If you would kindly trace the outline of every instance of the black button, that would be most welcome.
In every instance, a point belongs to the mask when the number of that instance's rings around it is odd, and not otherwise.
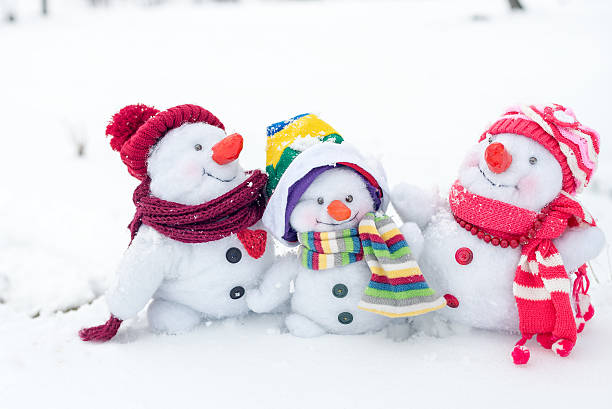
[[[342,284],[337,284],[333,287],[332,292],[332,293],[335,297],[339,298],[342,298],[346,296],[348,292],[348,289],[346,285]]]
[[[241,260],[242,256],[241,250],[237,248],[233,247],[226,251],[226,258],[228,262],[233,263],[237,263]]]
[[[240,298],[244,296],[245,292],[245,290],[242,286],[239,286],[232,288],[230,292],[230,298],[235,300]]]
[[[350,324],[353,320],[353,316],[351,313],[347,312],[343,312],[338,315],[338,321],[342,324]]]

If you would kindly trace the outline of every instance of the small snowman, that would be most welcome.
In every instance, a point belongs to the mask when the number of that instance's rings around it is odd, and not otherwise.
[[[599,138],[596,132],[581,124],[570,109],[555,104],[512,107],[491,125],[467,156],[459,171],[459,178],[452,187],[447,202],[439,202],[435,194],[426,193],[410,185],[400,185],[394,191],[394,205],[402,219],[417,222],[424,230],[425,248],[419,260],[424,272],[436,288],[454,292],[462,305],[448,316],[453,320],[474,327],[497,330],[520,331],[522,336],[512,353],[515,364],[522,364],[528,361],[530,354],[524,343],[535,335],[542,346],[564,357],[570,353],[585,322],[593,316],[593,309],[586,291],[588,281],[585,263],[597,256],[605,244],[604,234],[574,197],[589,183],[596,166],[599,150]],[[571,280],[574,276],[576,281],[572,291]]]
[[[411,244],[412,251],[418,253],[423,240],[420,230],[414,223],[403,225],[401,233],[389,219],[380,213],[385,211],[389,202],[385,172],[377,161],[365,157],[352,147],[329,125],[313,114],[304,114],[268,127],[267,162],[269,203],[262,220],[270,232],[286,246],[299,245],[298,255],[289,254],[268,272],[259,288],[246,296],[249,307],[256,312],[271,311],[291,298],[291,312],[284,321],[291,334],[302,337],[316,337],[327,333],[342,334],[358,334],[380,330],[388,324],[391,317],[417,315],[443,307],[447,300],[436,296],[419,273],[418,267],[407,243]],[[383,266],[392,265],[396,281],[390,280]],[[378,245],[385,248],[385,262],[379,263]],[[364,223],[370,225],[367,233],[358,227]],[[400,270],[413,277],[399,277]],[[295,291],[291,295],[291,282]]]
[[[131,175],[143,182],[134,191],[135,216],[130,226],[132,240],[119,266],[115,283],[105,295],[111,316],[107,324],[81,330],[80,335],[83,340],[106,341],[114,336],[123,320],[133,318],[150,302],[147,313],[149,325],[155,332],[176,333],[191,330],[203,320],[240,316],[249,311],[244,294],[258,284],[261,275],[274,261],[273,249],[260,221],[265,205],[266,175],[259,171],[244,172],[237,160],[244,144],[239,134],[226,135],[224,125],[210,112],[196,105],[180,105],[162,112],[144,105],[130,105],[115,114],[107,129],[112,148],[119,152]]]

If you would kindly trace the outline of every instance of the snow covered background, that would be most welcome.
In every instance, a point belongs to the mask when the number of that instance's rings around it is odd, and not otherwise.
[[[610,408],[609,366],[612,362],[612,276],[609,251],[592,263],[599,282],[593,281],[592,291],[597,312],[570,358],[562,360],[534,346],[529,366],[516,369],[508,356],[516,336],[435,325],[432,331],[421,325],[400,326],[387,333],[351,337],[331,336],[302,340],[283,333],[278,316],[260,316],[211,324],[183,336],[159,336],[147,333],[145,317],[126,323],[112,342],[100,346],[79,342],[77,330],[108,318],[102,295],[128,242],[127,225],[134,213],[130,195],[136,184],[104,137],[105,122],[122,106],[140,101],[161,108],[192,102],[208,108],[222,120],[230,132],[240,132],[246,139],[241,161],[246,168],[264,167],[265,126],[300,113],[313,111],[332,124],[348,140],[378,156],[386,165],[391,185],[406,181],[448,189],[465,150],[506,106],[516,102],[553,101],[572,106],[581,121],[599,131],[603,139],[599,173],[582,200],[612,237],[612,124],[610,120],[612,85],[612,2],[605,0],[525,0],[526,13],[510,13],[504,0],[243,1],[236,3],[177,1],[143,9],[141,2],[117,1],[113,7],[92,9],[79,0],[50,0],[51,15],[44,20],[37,15],[38,0],[20,0],[16,24],[0,23],[0,214],[0,408],[156,407],[267,408],[409,408],[417,405],[467,407],[532,407],[539,403],[559,407]],[[76,156],[77,144],[85,143],[85,157]]]

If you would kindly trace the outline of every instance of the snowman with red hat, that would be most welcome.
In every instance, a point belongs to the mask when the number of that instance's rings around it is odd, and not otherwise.
[[[385,173],[378,161],[363,155],[355,148],[343,142],[343,138],[328,124],[312,114],[303,114],[268,127],[267,164],[269,201],[262,220],[267,229],[286,246],[298,246],[298,254],[289,253],[268,271],[259,288],[247,294],[247,303],[254,312],[268,312],[290,300],[291,311],[284,321],[289,332],[299,337],[312,337],[327,334],[358,334],[380,330],[389,324],[392,318],[415,316],[442,308],[447,305],[447,298],[439,296],[427,284],[415,259],[422,247],[423,237],[415,223],[408,223],[399,228],[384,213],[389,203],[389,198]]]
[[[112,317],[104,325],[81,330],[80,337],[87,341],[107,341],[115,335],[122,321],[133,318],[149,304],[147,312],[149,325],[155,332],[174,333],[188,331],[205,319],[217,319],[242,315],[249,312],[244,294],[257,285],[261,275],[272,263],[274,258],[272,246],[260,224],[265,205],[266,175],[257,170],[245,172],[237,161],[243,146],[242,136],[236,134],[226,136],[224,125],[210,112],[196,105],[181,105],[162,111],[141,104],[127,106],[114,115],[107,129],[112,148],[119,152],[130,174],[141,181],[132,196],[136,209],[130,228],[132,239],[118,268],[115,282],[105,296]]]
[[[599,137],[596,132],[580,123],[572,111],[560,105],[523,105],[510,108],[490,126],[467,156],[459,171],[459,178],[451,188],[448,200],[440,201],[436,196],[404,183],[394,190],[394,204],[402,219],[417,222],[424,230],[425,248],[419,261],[429,280],[442,290],[452,291],[458,298],[461,306],[447,315],[453,320],[474,327],[499,330],[520,331],[521,337],[511,354],[516,364],[526,364],[531,355],[525,343],[534,336],[544,348],[551,349],[560,356],[568,356],[576,343],[577,335],[594,313],[587,291],[586,263],[597,256],[605,245],[605,237],[592,218],[576,199],[576,195],[587,186],[596,168],[599,150]]]

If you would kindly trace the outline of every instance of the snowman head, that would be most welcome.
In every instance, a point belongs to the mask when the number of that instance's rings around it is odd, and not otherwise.
[[[539,210],[558,196],[562,189],[563,179],[563,172],[557,159],[544,147],[534,140],[523,135],[508,133],[487,136],[469,152],[460,170],[459,179],[462,185],[471,192],[479,195],[535,211]]]
[[[243,144],[242,137],[237,134],[227,136],[221,128],[204,123],[188,123],[170,131],[153,147],[148,160],[148,173],[151,180],[151,193],[160,199],[191,205],[203,203],[219,196],[234,188],[244,181],[246,176],[237,159],[242,149]]]
[[[473,193],[537,212],[562,193],[571,196],[581,192],[589,183],[597,166],[599,151],[599,135],[592,129],[579,122],[572,110],[558,104],[546,105],[519,105],[508,108],[503,115],[496,119],[482,135],[479,144],[470,151],[461,167],[459,180],[463,186]]]
[[[110,143],[113,149],[120,152],[122,159],[131,175],[142,181],[150,177],[150,189],[152,195],[161,199],[189,205],[200,204],[222,195],[237,186],[247,178],[237,161],[243,145],[242,137],[237,134],[226,136],[224,125],[212,113],[201,107],[189,104],[176,106],[165,111],[161,111],[143,104],[127,105],[114,115],[106,130],[107,135],[112,137]]]
[[[355,171],[347,167],[337,167],[325,171],[318,176],[314,180],[301,196],[290,216],[289,223],[296,232],[321,232],[355,228],[366,214],[375,210],[376,204],[371,192],[368,188],[364,178]]]

